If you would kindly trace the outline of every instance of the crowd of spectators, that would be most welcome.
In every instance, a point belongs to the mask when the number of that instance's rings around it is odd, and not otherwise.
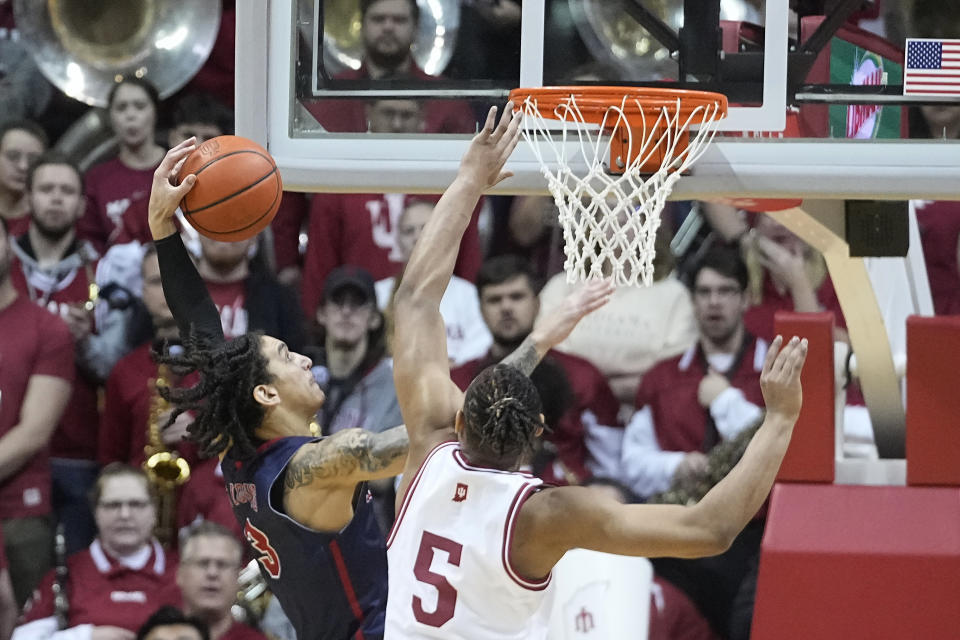
[[[71,159],[50,150],[52,128],[7,112],[0,118],[0,637],[114,639],[188,637],[223,639],[263,637],[231,616],[244,554],[216,459],[204,459],[184,435],[191,416],[184,414],[153,443],[150,427],[167,421],[156,384],[189,385],[195,381],[158,366],[151,355],[163,345],[177,349],[178,330],[164,299],[145,215],[152,175],[166,148],[194,135],[200,140],[232,132],[232,93],[222,79],[232,75],[233,2],[225,2],[222,36],[207,68],[181,94],[162,102],[150,81],[131,77],[115,84],[106,110],[118,144],[116,155],[83,172]],[[670,249],[675,219],[667,215],[657,235],[655,281],[649,288],[620,288],[608,305],[589,317],[533,373],[550,429],[531,464],[531,470],[552,483],[613,487],[628,501],[644,501],[706,474],[712,448],[749,430],[763,411],[757,376],[778,310],[834,311],[840,340],[846,339],[842,314],[821,256],[769,216],[704,205],[713,233],[695,260],[677,262]],[[328,400],[315,421],[322,435],[355,426],[379,432],[402,422],[393,385],[390,357],[392,294],[436,198],[403,194],[287,194],[270,229],[250,241],[221,244],[181,228],[221,316],[225,337],[260,330],[309,355]],[[563,248],[548,198],[493,198],[478,206],[460,249],[456,272],[442,303],[453,380],[461,387],[524,341],[540,314],[549,314],[570,290],[561,270]],[[763,520],[762,512],[729,552],[713,560],[657,562],[659,637],[747,638]],[[358,102],[317,101],[306,108],[327,130],[381,133],[472,132],[476,120],[466,103],[390,100]],[[344,79],[412,77],[431,81],[409,55],[419,9],[412,0],[362,0],[365,63]],[[922,201],[915,204],[936,313],[960,314],[960,204]],[[173,513],[160,513],[142,466],[147,445],[168,448],[191,464],[190,480],[178,489]],[[512,42],[519,37],[519,1],[471,2],[462,9],[477,19],[461,32],[464,42]],[[913,137],[960,138],[960,107],[945,105],[910,109],[910,130]],[[469,78],[480,65],[490,77],[511,73],[496,45],[473,57],[458,48],[450,72]],[[372,487],[384,530],[393,522],[393,482]],[[159,518],[174,528],[166,549],[154,537]],[[0,0],[0,38],[13,26],[5,0]],[[481,216],[494,215],[496,231],[481,239]]]

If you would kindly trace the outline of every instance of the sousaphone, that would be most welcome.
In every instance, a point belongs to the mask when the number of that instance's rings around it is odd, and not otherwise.
[[[23,39],[28,45],[41,72],[67,95],[92,106],[106,107],[107,96],[113,84],[124,77],[141,77],[150,80],[163,98],[173,94],[188,82],[206,61],[217,36],[222,9],[220,0],[14,0],[14,15]]]
[[[166,98],[181,89],[201,69],[212,49],[218,33],[222,11],[221,0],[14,0],[14,13],[18,29],[38,68],[49,81],[70,97],[94,107],[105,107],[112,85],[126,77],[146,78],[156,87],[161,98]],[[114,150],[116,145],[103,109],[91,109],[64,133],[55,146],[86,168]]]
[[[568,0],[571,14],[581,37],[596,60],[601,61],[616,68],[625,80],[648,80],[676,76],[677,65],[668,52],[626,9],[625,5],[638,0]],[[763,0],[721,0],[720,17],[724,20],[743,20],[762,23]],[[643,7],[660,18],[666,24],[676,30],[682,26],[684,6],[683,0],[640,0]]]

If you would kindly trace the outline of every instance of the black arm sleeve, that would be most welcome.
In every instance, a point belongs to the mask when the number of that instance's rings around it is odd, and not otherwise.
[[[179,233],[175,233],[167,237],[155,241],[164,293],[168,305],[178,325],[181,338],[185,340],[189,334],[204,341],[224,342],[224,335],[222,329],[221,319],[204,283],[188,254]]]

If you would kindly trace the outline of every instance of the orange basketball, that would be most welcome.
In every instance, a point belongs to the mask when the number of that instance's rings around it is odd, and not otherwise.
[[[191,225],[200,233],[212,239],[224,241],[239,241],[252,237],[268,226],[277,212],[282,197],[282,181],[274,160],[264,148],[249,139],[230,135],[224,135],[207,140],[188,156],[178,176],[180,180],[192,173],[197,177],[196,184],[181,202],[180,208]]]

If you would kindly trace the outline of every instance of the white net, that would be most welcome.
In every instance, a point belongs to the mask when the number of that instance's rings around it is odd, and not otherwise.
[[[568,95],[551,113],[541,114],[535,97],[528,96],[519,107],[524,113],[522,134],[538,159],[559,212],[565,247],[565,269],[569,283],[613,276],[617,285],[651,284],[653,277],[654,241],[660,222],[660,214],[677,180],[690,168],[713,138],[724,109],[718,102],[681,111],[680,98],[656,108],[642,107],[636,98],[625,95],[620,103],[607,106],[598,127],[595,116],[587,120],[574,95]],[[613,160],[623,169],[622,174],[608,171],[611,155],[612,131],[625,132],[625,152]],[[689,144],[683,145],[681,133],[689,132]],[[651,170],[651,165],[662,155],[662,162]]]

